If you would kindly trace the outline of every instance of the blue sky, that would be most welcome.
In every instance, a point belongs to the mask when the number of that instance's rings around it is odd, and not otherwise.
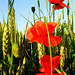
[[[37,0],[15,0],[15,2],[14,2],[14,9],[15,9],[15,21],[19,31],[21,31],[24,32],[26,24],[27,21],[20,14],[21,14],[27,18],[28,18],[28,13],[29,13],[29,20],[33,22],[33,15],[31,11],[31,7],[33,7],[34,5],[36,11],[35,11],[38,14],[38,8],[37,7],[39,6],[37,5]],[[0,0],[0,10],[2,10],[4,14],[5,20],[7,22],[7,14],[8,14],[8,0]],[[40,0],[40,6],[41,6],[41,9],[46,17],[47,16],[47,11],[46,11],[46,0]],[[62,9],[61,10],[57,10],[55,11],[55,21],[57,21],[58,17],[59,14],[62,14]],[[1,21],[1,23],[3,23],[3,17],[1,11],[0,11],[0,21]],[[67,14],[67,8],[66,7],[64,8],[65,9],[65,20],[67,20],[67,16],[66,15]],[[73,9],[73,11],[75,11],[75,4],[73,4],[73,6],[74,8],[71,7]],[[64,1],[65,4],[67,4],[67,0]],[[71,0],[70,0],[70,6],[72,6],[72,4],[71,4]],[[75,0],[72,0],[73,1],[73,3],[75,3]],[[75,21],[75,18],[74,18],[74,21]],[[75,16],[74,17],[75,17]],[[30,23],[29,24],[30,24]]]

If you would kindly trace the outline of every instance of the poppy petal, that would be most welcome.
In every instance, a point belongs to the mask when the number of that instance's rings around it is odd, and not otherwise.
[[[50,73],[51,67],[49,64],[51,64],[50,61],[50,56],[48,55],[46,55],[40,59],[41,67],[44,67],[39,69],[41,70],[38,71],[43,72]],[[58,69],[60,61],[60,59],[61,55],[57,56],[56,56],[52,58],[52,66],[53,72],[55,72],[55,68],[57,68]],[[58,61],[57,62],[57,60],[58,60]]]
[[[58,23],[53,22],[49,22],[48,24],[47,22],[49,33],[51,36],[53,32],[57,24]]]
[[[52,65],[53,69],[52,67],[53,71],[54,72],[55,72],[55,68],[57,68],[58,69],[60,61],[60,59],[61,55],[57,56],[56,56],[52,58]]]
[[[47,33],[46,24],[42,21],[37,21],[36,23],[35,21],[34,27],[35,27],[38,34],[41,35],[47,35]]]
[[[58,73],[52,73],[52,75],[61,75]]]
[[[27,39],[31,40],[32,39],[37,36],[38,36],[38,32],[37,34],[35,27],[31,27],[31,28],[27,30],[27,34],[26,35]]]
[[[43,55],[45,56],[40,59],[41,67],[45,68],[47,68],[45,69],[50,68],[50,56],[48,55]]]
[[[35,38],[33,38],[30,40],[29,41],[28,43],[33,43]]]
[[[43,46],[49,47],[49,45],[48,36],[39,36],[37,37],[36,37],[30,40],[29,42],[34,42],[32,41],[45,45]],[[58,36],[50,36],[51,47],[53,47],[59,45],[61,41],[61,38]]]
[[[63,7],[70,8],[68,6],[61,2],[59,4]]]
[[[47,31],[46,24],[42,21],[37,21],[34,25],[38,34],[41,35],[47,35]],[[52,22],[48,22],[50,23],[47,23],[50,35],[51,33],[52,35],[52,33],[54,30],[57,24],[58,23]]]
[[[65,0],[48,0],[50,3],[55,4],[59,4],[59,2],[63,2]]]
[[[62,71],[61,74],[61,75],[65,75]]]
[[[54,11],[55,10],[59,10],[63,8],[64,7],[58,4],[55,4],[55,9],[54,7],[54,4],[52,8],[53,8],[54,8]]]
[[[50,75],[52,74],[42,73],[39,73],[37,74],[34,75]]]
[[[39,71],[41,72],[45,72],[45,69],[44,68],[40,68]]]
[[[47,48],[48,46],[48,37],[46,36],[37,36],[39,37],[33,38],[34,42],[35,42],[45,45]]]
[[[39,74],[35,74],[38,75],[51,75],[50,73],[37,73]],[[61,75],[58,73],[52,73],[52,75],[57,75]]]
[[[59,45],[61,42],[61,38],[58,36],[50,36],[51,47],[53,47]]]

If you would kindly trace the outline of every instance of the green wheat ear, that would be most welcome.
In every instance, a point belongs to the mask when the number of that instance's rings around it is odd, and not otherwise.
[[[38,52],[39,64],[40,62],[40,58],[41,58],[46,54],[45,49],[45,47],[41,44],[38,43],[37,46],[39,47],[37,48]]]
[[[20,75],[21,73],[21,71],[20,64],[17,69],[16,75]]]
[[[22,31],[20,31],[19,40],[19,45],[21,45],[22,39],[23,38]]]
[[[61,57],[60,62],[60,67],[61,71],[65,70],[63,68],[65,64],[64,62],[65,60],[65,53],[64,46],[61,46],[60,49],[60,53]]]
[[[1,21],[0,24],[0,55],[2,55],[2,30]],[[0,56],[0,61],[1,63],[1,59],[4,57]]]
[[[21,68],[21,74],[25,75],[25,68],[26,60],[26,56],[25,58],[24,56],[23,61]]]
[[[56,30],[57,35],[60,36],[61,36],[61,26],[60,22],[61,18],[61,15],[58,15],[58,20]]]
[[[0,52],[2,49],[2,30],[1,21],[0,24]]]
[[[5,59],[5,55],[7,55],[8,51],[8,40],[9,42],[8,34],[8,30],[7,25],[5,25],[3,35],[3,55]]]
[[[13,43],[12,46],[12,50],[13,54],[16,58],[19,57],[19,47],[17,43]]]
[[[4,32],[4,26],[6,25],[2,24],[2,32]]]
[[[9,34],[11,38],[11,43],[16,42],[16,32],[15,19],[15,12],[14,8],[12,8],[10,16],[9,29]]]

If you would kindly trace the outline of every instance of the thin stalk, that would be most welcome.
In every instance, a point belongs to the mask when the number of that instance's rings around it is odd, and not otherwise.
[[[49,2],[49,22],[51,22],[50,14],[51,12],[51,4]]]
[[[32,54],[33,54],[32,46],[32,42],[31,45],[31,55],[33,58]]]
[[[54,10],[55,6],[54,4],[53,13],[53,23],[55,20],[55,15]]]
[[[62,24],[64,21],[64,9],[63,7],[62,14]]]
[[[41,22],[41,17],[40,10],[39,11],[40,20]]]
[[[37,0],[38,4],[38,8],[40,8],[40,4],[39,0]],[[39,11],[39,17],[41,18],[40,9]],[[41,19],[39,20],[41,21]]]
[[[53,7],[50,17],[50,21],[52,16],[52,15],[54,11],[55,6],[54,4],[54,9]]]
[[[67,7],[67,16],[68,26],[69,28],[69,9]],[[67,6],[69,6],[69,0],[67,0]]]
[[[11,56],[10,61],[11,59],[10,63],[9,74],[10,75],[12,74],[12,70],[13,62],[13,49],[11,52]]]
[[[22,56],[21,56],[21,59],[19,60],[19,66],[21,65],[21,62],[24,55],[24,51],[25,51],[26,40],[25,40],[26,31],[28,26],[29,14],[28,14],[28,20],[27,20],[26,28],[24,32],[24,35],[22,40],[22,42],[20,47],[20,52],[24,41],[24,46],[23,45]],[[24,40],[25,40],[25,41]]]
[[[48,16],[49,17],[48,5],[48,0],[46,0],[46,8]]]
[[[35,14],[33,12],[33,18],[35,24]]]
[[[39,16],[35,13],[34,13],[37,17],[39,20]]]
[[[35,56],[34,53],[35,55],[35,44],[33,42],[31,45],[32,55],[34,56],[32,56],[34,60]],[[33,12],[33,20],[35,24],[35,14]],[[33,47],[33,51],[32,49]]]
[[[25,17],[21,14],[20,13],[21,16],[31,24],[33,25],[31,26],[34,26],[31,21],[30,21]]]
[[[46,17],[44,17],[44,21],[46,24],[47,31],[48,35],[49,45],[50,54],[51,66],[51,75],[52,75],[52,53],[51,48],[50,37],[48,27]]]
[[[33,48],[33,44],[31,42],[31,57],[34,58],[34,56],[33,53],[34,55],[34,50],[32,50]],[[35,14],[33,12],[33,20],[35,24]]]
[[[31,59],[26,49],[25,51],[26,53],[29,58],[31,63],[32,63],[33,67],[35,70],[35,72],[37,72],[37,68],[34,63]]]

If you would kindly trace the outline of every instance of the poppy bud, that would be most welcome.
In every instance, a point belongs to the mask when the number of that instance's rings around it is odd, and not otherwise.
[[[34,13],[35,11],[35,7],[31,7],[32,12]]]

